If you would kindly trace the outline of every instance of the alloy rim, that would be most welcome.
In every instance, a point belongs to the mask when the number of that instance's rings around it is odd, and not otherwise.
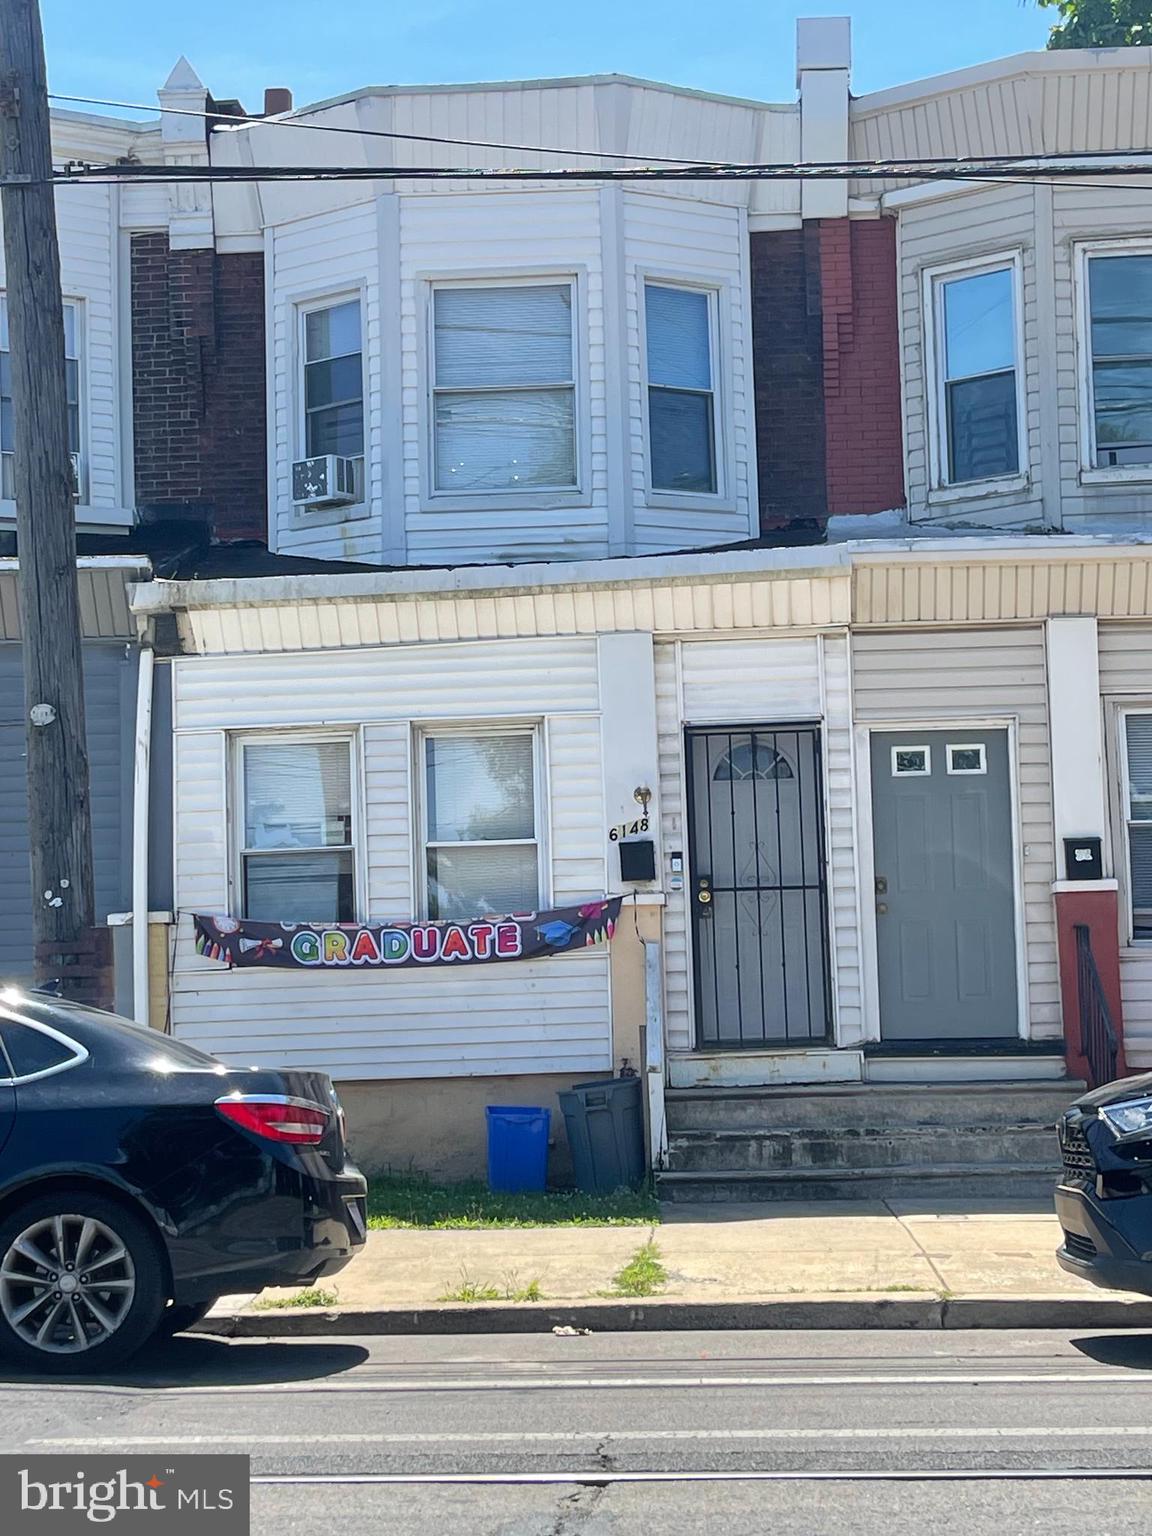
[[[131,1256],[117,1232],[102,1222],[88,1215],[58,1214],[34,1222],[14,1239],[0,1261],[0,1312],[11,1329],[22,1341],[46,1353],[80,1353],[101,1344],[118,1330],[130,1310],[137,1286]]]

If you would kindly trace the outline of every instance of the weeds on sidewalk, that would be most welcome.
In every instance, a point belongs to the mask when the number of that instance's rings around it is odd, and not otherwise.
[[[263,1298],[255,1301],[254,1309],[267,1310],[306,1307],[333,1307],[339,1304],[339,1297],[336,1291],[318,1287],[312,1287],[288,1296]]]
[[[613,1278],[611,1295],[636,1298],[654,1295],[666,1285],[668,1277],[657,1245],[649,1238]]]
[[[369,1179],[369,1229],[457,1229],[568,1226],[651,1226],[660,1221],[660,1206],[650,1191],[623,1189],[609,1196],[592,1196],[575,1191],[517,1194],[496,1194],[479,1182],[439,1183],[415,1174],[388,1173]]]
[[[476,1303],[505,1301],[516,1302],[536,1302],[544,1299],[539,1280],[534,1278],[524,1284],[520,1283],[518,1273],[510,1270],[505,1276],[503,1290],[487,1281],[472,1280],[466,1269],[461,1268],[459,1283],[453,1288],[446,1291],[437,1299],[441,1302]]]

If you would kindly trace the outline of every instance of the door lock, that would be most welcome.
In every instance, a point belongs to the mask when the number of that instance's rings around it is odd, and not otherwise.
[[[888,884],[886,877],[881,876],[877,876],[875,880],[875,894],[881,895],[887,894]]]
[[[694,885],[694,902],[698,916],[711,918],[713,914],[712,904],[713,896],[710,877],[706,876],[697,876]]]

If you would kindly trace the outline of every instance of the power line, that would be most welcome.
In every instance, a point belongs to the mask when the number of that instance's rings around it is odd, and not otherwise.
[[[53,176],[58,182],[123,182],[246,183],[267,181],[480,180],[512,182],[565,181],[573,182],[644,181],[674,182],[707,180],[728,181],[912,180],[925,182],[967,180],[1002,184],[1048,182],[1065,185],[1091,185],[1073,180],[1086,174],[1106,179],[1145,174],[1152,170],[1152,158],[1137,163],[1109,163],[1093,167],[1066,163],[1069,157],[1045,156],[998,159],[935,161],[814,162],[747,164],[723,162],[685,166],[498,168],[427,166],[194,166],[117,163],[97,165],[71,162]]]
[[[264,118],[232,113],[160,106],[49,92],[51,100],[200,118],[212,122],[232,122],[244,126],[264,125],[312,131],[418,142],[438,143],[457,146],[490,148],[525,153],[619,160],[654,164],[693,165],[707,163],[681,158],[637,155],[552,146],[536,146],[484,140],[309,122],[283,117]]]

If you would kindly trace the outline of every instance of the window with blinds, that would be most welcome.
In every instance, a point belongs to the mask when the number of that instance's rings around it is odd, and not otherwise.
[[[302,310],[302,372],[304,457],[335,455],[352,460],[358,496],[364,495],[364,386],[361,302],[355,298],[309,306]]]
[[[573,332],[574,284],[567,282],[434,287],[433,291],[433,421],[434,485],[438,492],[476,493],[577,487],[576,413]]]
[[[710,495],[717,490],[715,397],[714,393],[712,345],[714,293],[649,282],[644,288],[648,396],[650,481],[652,490]]]
[[[1016,314],[1015,309],[1015,265],[1010,261],[994,269],[937,276],[933,281],[935,304],[935,344],[938,378],[938,437],[942,447],[940,471],[941,482],[952,485],[1016,475],[1020,469]]]
[[[254,920],[309,922],[355,922],[355,859],[352,802],[351,742],[347,739],[243,742],[240,747],[240,779],[243,817],[241,859],[243,915]]]
[[[14,424],[7,300],[5,295],[0,293],[0,494],[6,499],[14,499]],[[66,300],[63,305],[65,348],[68,445],[70,453],[79,456],[81,451],[80,363],[79,306]]]
[[[1152,253],[1117,255],[1092,255],[1087,259],[1090,378],[1095,466],[1105,468],[1152,466]]]
[[[444,732],[423,737],[424,818],[428,917],[434,919],[478,917],[536,910],[540,902],[540,852],[537,816],[536,773],[536,732],[525,730],[502,732]]]
[[[1132,913],[1132,935],[1134,939],[1152,939],[1152,713],[1131,713],[1124,716],[1127,802],[1125,809],[1129,872],[1129,891]]]

